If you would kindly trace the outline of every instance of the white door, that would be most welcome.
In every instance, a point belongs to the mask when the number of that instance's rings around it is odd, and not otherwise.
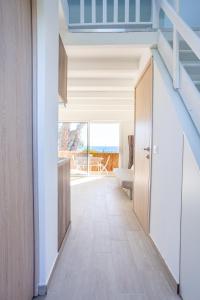
[[[182,296],[184,300],[200,300],[200,170],[195,159],[188,143],[185,138],[184,143],[183,172],[183,183],[182,206],[181,236],[181,246],[180,285],[180,291]]]

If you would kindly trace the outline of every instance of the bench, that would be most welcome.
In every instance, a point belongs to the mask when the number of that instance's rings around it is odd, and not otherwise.
[[[129,190],[130,194],[130,200],[132,200],[133,196],[133,181],[134,171],[132,169],[118,168],[116,169],[113,170],[113,171],[116,177],[119,179],[121,187]]]

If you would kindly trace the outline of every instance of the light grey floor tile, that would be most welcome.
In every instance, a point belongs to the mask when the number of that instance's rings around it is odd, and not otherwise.
[[[41,300],[176,300],[180,299],[170,285],[163,266],[154,248],[148,238],[141,229],[136,217],[133,212],[132,207],[133,203],[119,187],[115,178],[109,178],[93,179],[90,181],[82,179],[82,183],[72,186],[72,225],[66,242],[49,287],[47,296],[38,298]]]

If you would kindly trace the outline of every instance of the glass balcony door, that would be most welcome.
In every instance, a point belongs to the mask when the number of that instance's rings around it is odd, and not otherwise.
[[[90,123],[84,122],[62,122],[64,123],[59,123],[58,128],[59,135],[58,138],[58,154],[59,158],[71,158],[71,176],[79,175],[108,175],[112,174],[113,168],[118,168],[119,164],[119,123],[100,123],[94,122]]]
[[[94,174],[98,173],[106,175],[112,175],[113,169],[119,167],[119,139],[120,141],[119,134],[120,128],[119,123],[109,123],[91,122],[89,128],[89,161],[92,160],[89,166],[89,170],[90,174]]]
[[[84,122],[64,122],[59,124],[58,133],[59,134],[58,139],[58,154],[59,158],[71,158],[71,175],[88,175],[88,123]]]

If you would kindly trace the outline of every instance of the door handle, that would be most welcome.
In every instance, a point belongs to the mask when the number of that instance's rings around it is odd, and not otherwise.
[[[150,159],[150,155],[148,153],[146,156],[147,159]]]
[[[150,152],[150,147],[146,147],[145,149],[144,147],[144,151],[146,151]]]

